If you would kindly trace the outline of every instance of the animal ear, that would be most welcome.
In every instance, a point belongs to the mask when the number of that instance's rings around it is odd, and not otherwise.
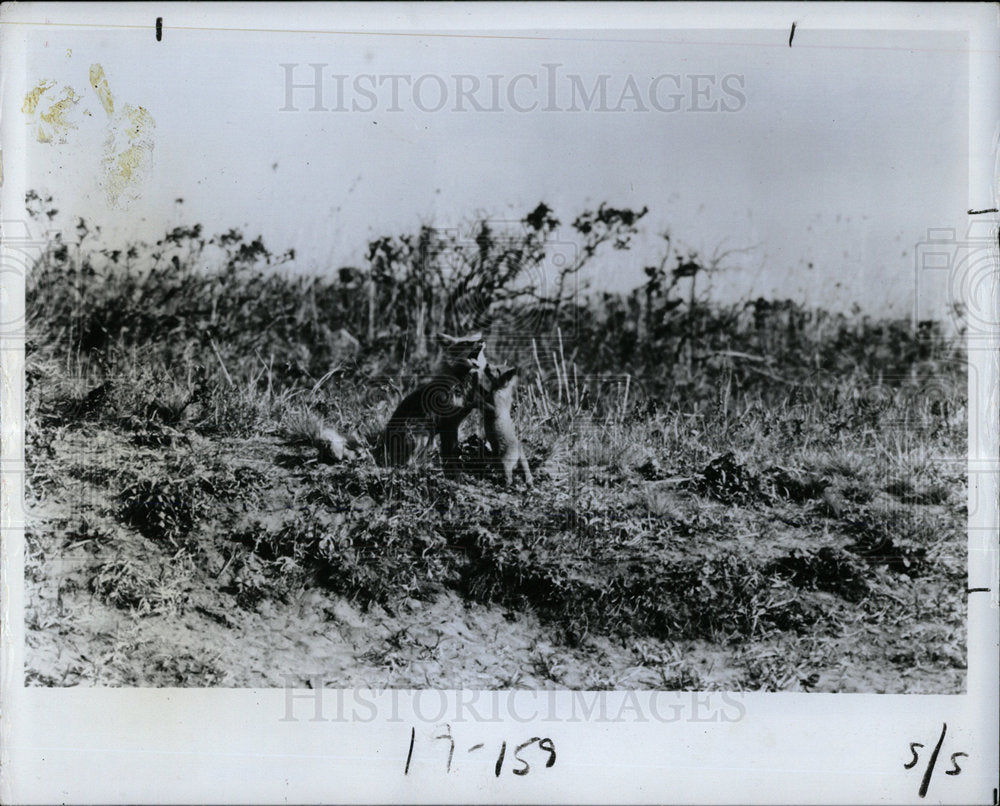
[[[485,354],[485,342],[480,342],[477,349],[474,354],[475,356],[472,360],[477,367],[481,370],[485,368],[487,365]]]
[[[518,369],[516,366],[502,372],[499,377],[498,381],[501,386],[505,386],[514,380],[518,374]]]

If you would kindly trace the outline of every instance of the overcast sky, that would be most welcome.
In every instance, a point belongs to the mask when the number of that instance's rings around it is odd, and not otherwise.
[[[154,237],[169,226],[199,222],[211,233],[239,226],[277,250],[295,247],[300,271],[322,271],[360,261],[370,238],[412,230],[423,221],[455,227],[477,213],[515,221],[544,200],[564,222],[600,202],[650,209],[633,253],[609,253],[595,263],[597,283],[616,290],[636,286],[660,248],[657,234],[668,227],[676,239],[708,254],[715,248],[755,247],[732,261],[740,266],[717,281],[720,297],[779,296],[840,308],[856,303],[871,311],[910,314],[916,253],[929,228],[964,228],[968,205],[968,40],[958,32],[818,30],[800,22],[790,48],[788,27],[753,30],[516,30],[516,13],[510,12],[511,29],[460,36],[177,30],[168,15],[161,43],[150,29],[19,26],[17,33],[26,43],[26,84],[4,100],[23,123],[26,186],[53,195],[61,212],[95,221],[121,236]],[[228,5],[204,20],[205,26],[255,26],[253,13]],[[285,28],[343,29],[336,19],[289,13]],[[322,112],[309,86],[292,89],[289,110],[287,82],[315,84],[313,64],[320,64]],[[42,79],[49,81],[33,112],[20,105]],[[123,179],[118,158],[132,147],[131,174]],[[926,294],[930,312],[939,312],[944,295]],[[39,118],[66,96],[53,122]],[[710,8],[699,13],[718,26]]]

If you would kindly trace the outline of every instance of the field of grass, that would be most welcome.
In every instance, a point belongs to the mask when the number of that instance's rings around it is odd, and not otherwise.
[[[335,686],[913,692],[960,692],[966,684],[966,374],[961,346],[937,326],[836,314],[781,300],[714,306],[701,291],[721,264],[664,245],[664,260],[632,295],[586,294],[573,283],[585,261],[609,272],[644,212],[603,207],[577,217],[578,261],[546,294],[529,280],[544,263],[553,214],[541,204],[515,233],[496,233],[483,223],[468,244],[432,230],[372,242],[367,266],[306,277],[285,272],[288,260],[236,231],[209,238],[197,227],[173,229],[158,243],[107,247],[87,221],[54,240],[29,276],[26,378],[27,542],[27,680],[33,685],[268,686],[319,675]],[[446,479],[434,457],[406,468],[379,468],[363,453],[338,461],[318,438],[323,427],[369,439],[434,361],[433,333],[486,330],[490,361],[517,363],[522,371],[516,417],[537,485],[506,488],[474,468]],[[475,413],[463,430],[465,452],[475,455],[483,433]],[[34,215],[47,216],[46,200],[28,195]]]

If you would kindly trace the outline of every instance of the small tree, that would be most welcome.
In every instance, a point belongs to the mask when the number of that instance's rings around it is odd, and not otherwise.
[[[628,249],[638,221],[648,212],[601,205],[597,210],[583,212],[571,225],[577,237],[583,239],[573,257],[560,266],[551,292],[539,287],[537,270],[549,259],[553,236],[560,224],[550,207],[541,202],[519,222],[519,227],[498,228],[495,223],[483,218],[474,222],[469,237],[463,237],[455,230],[433,228],[424,224],[416,235],[379,238],[369,243],[368,338],[376,338],[375,320],[385,323],[385,336],[404,336],[418,355],[424,353],[431,331],[464,332],[488,327],[501,310],[533,305],[549,311],[552,321],[557,322],[560,309],[573,299],[575,292],[570,285],[603,244],[610,242],[615,249]]]

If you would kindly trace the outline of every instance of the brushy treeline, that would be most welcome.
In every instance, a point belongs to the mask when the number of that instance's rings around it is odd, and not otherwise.
[[[916,374],[957,377],[963,371],[959,340],[946,338],[940,324],[842,314],[783,300],[758,299],[723,306],[708,299],[711,278],[721,261],[678,249],[666,235],[660,265],[646,267],[646,282],[628,294],[592,293],[579,281],[580,270],[593,260],[610,267],[615,250],[627,249],[645,212],[604,205],[575,217],[572,243],[552,238],[560,222],[542,203],[518,224],[499,231],[489,220],[476,220],[467,239],[453,230],[424,226],[416,233],[372,240],[364,267],[343,267],[316,276],[288,272],[295,250],[275,255],[258,236],[252,240],[236,229],[208,238],[200,225],[173,228],[155,243],[131,243],[113,249],[100,242],[100,228],[80,219],[72,233],[57,233],[27,278],[28,349],[63,362],[78,375],[113,375],[137,361],[187,376],[197,367],[231,383],[251,383],[271,389],[315,384],[334,370],[384,375],[425,369],[435,332],[487,331],[501,358],[533,367],[560,383],[560,363],[581,375],[632,375],[656,398],[697,407],[719,395],[785,396],[797,387],[819,388],[855,377],[895,386]],[[29,192],[27,202],[32,216],[53,219],[52,200]],[[344,330],[359,341],[358,350],[345,351]]]

